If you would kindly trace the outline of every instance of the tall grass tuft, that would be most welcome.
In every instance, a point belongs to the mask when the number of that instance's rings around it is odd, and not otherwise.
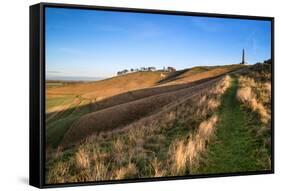
[[[214,134],[215,130],[215,124],[217,123],[218,119],[217,115],[213,115],[213,116],[206,120],[200,123],[199,127],[195,134],[196,135],[190,136],[190,138],[188,141],[188,148],[189,152],[188,153],[188,161],[189,171],[192,173],[195,168],[196,170],[199,166],[199,158],[202,153],[206,150],[207,144],[210,140]]]
[[[200,123],[198,130],[194,133],[189,135],[188,139],[177,140],[174,142],[170,148],[170,160],[173,161],[171,166],[172,170],[172,175],[182,175],[186,173],[187,172],[191,173],[199,167],[199,162],[200,156],[205,150],[209,141],[214,134],[215,130],[215,125],[218,121],[218,117],[215,115]]]
[[[267,124],[271,119],[270,113],[270,109],[265,107],[265,103],[266,104],[269,102],[271,93],[271,86],[269,87],[268,83],[256,83],[254,79],[247,77],[241,76],[239,79],[239,83],[240,87],[237,92],[236,96],[239,101],[243,103],[247,106],[253,111],[258,113],[260,117],[260,121],[265,124]]]
[[[77,168],[82,170],[83,169],[88,169],[90,166],[90,162],[88,154],[87,154],[83,148],[80,148],[76,154],[75,156],[76,166]]]
[[[186,143],[184,140],[181,140],[177,141],[171,146],[170,151],[171,158],[172,164],[172,174],[175,175],[181,175],[185,173],[186,169],[187,159],[188,155],[188,151]]]

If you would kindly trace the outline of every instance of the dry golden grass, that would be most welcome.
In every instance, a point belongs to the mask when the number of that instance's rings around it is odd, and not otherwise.
[[[161,161],[160,161],[156,158],[154,158],[151,163],[151,164],[153,171],[153,176],[156,177],[161,177],[165,176],[166,172],[166,171],[165,167],[161,165]]]
[[[212,110],[216,109],[220,104],[220,101],[216,99],[210,99],[207,104],[207,107]]]
[[[215,125],[218,121],[218,117],[215,115],[200,124],[198,130],[194,133],[190,134],[188,139],[184,140],[179,140],[177,141],[171,146],[170,151],[171,161],[175,161],[172,164],[172,174],[175,175],[184,175],[188,170],[191,174],[195,168],[196,170],[199,166],[199,163],[200,155],[205,151],[207,144],[211,138],[214,134],[215,130]]]
[[[209,141],[210,137],[214,134],[214,126],[217,122],[218,121],[218,117],[215,115],[213,116],[207,120],[202,122],[199,127],[197,134],[198,138],[197,136],[196,139],[200,139],[204,141],[201,142]],[[203,149],[201,146],[199,150],[202,151]]]
[[[228,75],[226,76],[213,88],[212,87],[211,93],[218,95],[221,95],[229,88],[231,81],[230,75],[229,77]]]
[[[76,154],[75,156],[76,166],[79,169],[88,169],[90,166],[90,162],[88,154],[86,153],[84,149],[80,148]]]
[[[108,177],[108,165],[101,161],[96,162],[93,166],[91,180],[93,181],[97,181],[101,180],[110,179],[110,177]]]
[[[119,138],[113,142],[113,148],[114,152],[119,153],[123,150],[124,145],[123,141]]]
[[[266,124],[270,121],[271,117],[269,111],[270,113],[270,108],[266,108],[264,104],[270,104],[271,96],[271,87],[270,83],[266,82],[266,83],[257,82],[256,83],[254,79],[248,77],[240,76],[239,81],[240,88],[238,89],[237,94],[237,98],[238,100],[246,105],[250,108],[255,112],[257,112],[260,116],[260,120],[265,124]]]
[[[127,166],[123,167],[122,167],[115,172],[115,174],[114,178],[117,179],[123,179],[127,177],[131,177],[136,175],[137,174],[137,170],[135,165],[134,163],[130,163]]]
[[[109,174],[109,166],[107,163],[108,154],[107,153],[103,153],[100,149],[100,146],[96,144],[94,144],[92,150],[93,148],[92,152],[88,149],[87,151],[91,161],[92,165],[90,169],[90,180],[95,181],[107,179],[110,179]]]
[[[254,97],[253,96],[253,95],[251,87],[243,87],[239,89],[238,89],[237,93],[237,97],[241,102],[245,103],[249,102],[249,104]]]
[[[200,124],[197,132],[192,141],[192,138],[190,143],[196,145],[194,146],[195,148],[193,152],[194,152],[197,154],[191,153],[190,161],[190,167],[191,169],[195,166],[192,164],[196,164],[196,162],[194,162],[194,158],[196,161],[196,158],[191,156],[197,156],[201,153],[205,151],[207,144],[210,140],[213,135],[214,135],[215,129],[215,124],[217,123],[218,119],[219,118],[215,115],[214,115],[208,119]]]
[[[59,161],[54,165],[48,173],[47,182],[54,183],[64,183],[69,181],[69,175],[70,167],[70,163],[67,163]]]
[[[191,174],[193,170],[198,168],[200,155],[205,151],[208,142],[209,142],[215,131],[215,125],[218,120],[218,116],[214,115],[206,120],[200,123],[200,124],[196,131],[191,133],[187,140],[181,140],[177,141],[172,145],[171,150],[171,160],[175,161],[172,166],[174,176],[176,174],[183,174],[188,170]],[[205,95],[199,98],[199,106],[198,110],[197,115],[200,111],[207,111],[207,108],[212,111],[216,109],[220,104],[219,100],[221,95],[229,88],[231,79],[229,76],[226,76],[215,86],[209,91],[213,94],[210,99]],[[201,115],[205,115],[205,113],[201,112]]]
[[[208,111],[213,111],[219,107],[220,103],[220,98],[229,87],[231,82],[231,78],[228,75],[223,78],[213,87],[210,90],[206,95],[202,95],[198,100],[198,105],[196,113],[197,115],[206,116],[208,113]]]
[[[185,173],[187,160],[188,158],[188,152],[190,152],[190,149],[193,149],[188,147],[187,146],[184,140],[179,140],[174,143],[170,149],[172,150],[170,152],[172,164],[172,173],[175,175],[181,175]]]

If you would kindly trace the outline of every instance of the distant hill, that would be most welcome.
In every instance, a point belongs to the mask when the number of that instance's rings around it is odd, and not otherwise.
[[[166,72],[152,72],[148,71],[146,72],[137,72],[114,77],[94,82],[84,83],[76,84],[78,83],[69,84],[65,85],[65,86],[47,89],[47,96],[60,95],[73,95],[81,96],[88,99],[93,99],[97,101],[114,95],[133,90],[141,89],[151,87],[153,87],[155,84],[166,76]]]
[[[97,77],[88,77],[72,76],[54,76],[50,77],[51,76],[47,77],[47,81],[98,81],[103,79],[105,78]]]

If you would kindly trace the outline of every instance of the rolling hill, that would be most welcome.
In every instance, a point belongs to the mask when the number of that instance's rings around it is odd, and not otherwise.
[[[102,99],[116,95],[124,92],[151,87],[153,86],[167,74],[164,72],[136,72],[129,74],[118,76],[103,80],[93,82],[83,83],[78,83],[68,84],[64,86],[60,87],[52,88],[47,89],[47,97],[52,98],[62,97],[69,96],[81,96],[86,99],[90,99],[96,101],[102,100]]]
[[[139,72],[131,73],[95,82],[66,84],[66,85],[47,89],[47,145],[57,146],[61,143],[67,145],[72,142],[74,143],[82,140],[94,133],[102,131],[106,131],[118,128],[140,119],[153,113],[159,112],[163,107],[191,94],[195,91],[198,91],[214,80],[216,80],[227,73],[238,69],[242,67],[241,65],[228,65],[230,66],[206,67],[197,67],[169,73],[157,72]]]
[[[208,66],[190,68],[170,73],[152,72],[140,72],[127,74],[96,82],[63,83],[47,88],[46,141],[46,182],[59,183],[98,180],[111,180],[129,178],[161,177],[166,176],[183,176],[201,173],[217,173],[234,172],[270,169],[270,119],[271,104],[270,64],[264,63],[251,66],[244,65]]]

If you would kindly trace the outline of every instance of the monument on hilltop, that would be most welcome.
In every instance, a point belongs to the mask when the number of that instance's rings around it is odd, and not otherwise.
[[[242,55],[242,62],[239,64],[244,64],[242,65],[246,64],[245,59],[245,50],[243,48]]]

